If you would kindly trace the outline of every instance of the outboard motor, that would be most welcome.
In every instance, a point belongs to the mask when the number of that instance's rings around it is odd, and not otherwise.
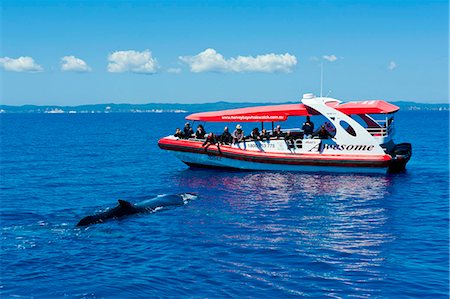
[[[410,159],[412,155],[412,145],[409,143],[403,143],[395,145],[390,154],[391,154],[392,158],[390,168],[389,166],[389,171],[393,173],[398,172],[405,170],[405,167],[407,163]]]

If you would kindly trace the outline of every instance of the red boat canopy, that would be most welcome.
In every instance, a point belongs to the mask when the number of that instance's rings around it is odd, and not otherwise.
[[[396,112],[400,109],[398,106],[394,105],[382,100],[370,100],[366,101],[354,102],[349,102],[338,105],[336,109],[343,113],[348,115],[357,114],[387,114]]]
[[[284,121],[290,116],[299,116],[318,115],[319,113],[312,109],[300,103],[298,104],[289,104],[266,106],[251,107],[245,108],[226,110],[208,112],[196,113],[190,115],[185,118],[188,120],[193,120],[211,122],[261,122]],[[399,107],[381,100],[370,100],[372,101],[350,102],[342,104],[338,104],[338,102],[330,102],[326,104],[331,106],[337,110],[348,115],[355,114],[383,114],[392,113],[398,111]]]

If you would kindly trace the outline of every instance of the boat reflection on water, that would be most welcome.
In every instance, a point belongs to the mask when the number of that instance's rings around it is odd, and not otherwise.
[[[219,253],[214,261],[222,265],[223,269],[247,277],[276,284],[276,280],[271,279],[267,269],[277,269],[275,273],[282,273],[285,279],[302,280],[302,291],[311,294],[305,287],[305,282],[313,290],[317,288],[323,290],[331,286],[347,294],[374,295],[384,279],[381,268],[386,266],[386,245],[394,240],[387,225],[388,217],[385,199],[387,198],[393,177],[357,175],[331,175],[267,172],[250,173],[234,172],[194,171],[188,170],[173,178],[181,188],[197,190],[204,199],[200,208],[206,210],[201,217],[205,224],[217,226],[210,238],[217,241],[222,253],[227,255],[239,252],[246,252],[245,257],[231,263],[229,256],[225,261]],[[287,292],[297,293],[295,286]],[[263,254],[271,254],[266,260]],[[279,287],[287,284],[280,282]],[[336,282],[330,284],[330,279]]]
[[[369,200],[384,198],[389,187],[392,181],[392,177],[384,176],[357,175],[353,174],[346,175],[342,174],[305,174],[289,172],[226,172],[196,169],[196,170],[187,169],[181,173],[177,172],[173,174],[172,179],[178,185],[186,188],[205,189],[206,193],[217,191],[223,192],[229,195],[234,194],[238,196],[232,200],[239,204],[243,198],[242,204],[250,200],[261,199],[269,202],[283,198],[287,201],[294,200],[298,200],[297,196],[301,195],[303,200],[309,201],[313,199],[317,196],[329,196],[338,198],[341,200],[356,197]]]

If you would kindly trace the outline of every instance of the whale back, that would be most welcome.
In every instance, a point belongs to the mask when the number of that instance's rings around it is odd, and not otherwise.
[[[106,220],[116,218],[120,218],[128,215],[135,214],[140,211],[134,207],[134,205],[127,201],[119,199],[118,202],[118,206],[107,210],[101,213],[98,213],[93,215],[87,216],[80,220],[77,226],[85,226],[93,224],[100,223]]]
[[[180,206],[185,204],[192,199],[196,198],[196,194],[181,193],[183,194],[177,194],[161,195],[141,202],[136,204],[135,207],[139,209],[143,209],[147,211],[151,211],[157,208],[161,208],[173,206]]]
[[[87,226],[93,224],[102,222],[102,220],[96,215],[90,215],[83,218],[78,222],[77,226]]]
[[[131,209],[133,206],[130,202],[120,199],[118,201],[120,207],[124,208],[125,209]]]
[[[138,204],[133,204],[125,200],[119,199],[116,207],[107,210],[103,212],[88,216],[81,219],[77,225],[78,226],[85,226],[93,224],[100,223],[106,220],[111,219],[120,218],[129,215],[140,213],[150,213],[160,208],[168,207],[173,206],[180,206],[185,204],[189,201],[193,199],[197,198],[197,195],[192,193],[183,193],[181,194],[162,195],[137,203]]]

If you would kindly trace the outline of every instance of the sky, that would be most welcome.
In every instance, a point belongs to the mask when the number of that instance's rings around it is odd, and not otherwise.
[[[449,37],[449,5],[447,1],[390,1],[380,0],[352,1],[348,0],[322,1],[130,1],[42,1],[1,0],[0,103],[7,105],[73,105],[107,103],[196,103],[221,101],[240,102],[274,102],[299,101],[304,93],[320,94],[321,70],[323,65],[323,94],[345,101],[353,100],[382,99],[389,101],[413,101],[427,103],[448,103]]]

